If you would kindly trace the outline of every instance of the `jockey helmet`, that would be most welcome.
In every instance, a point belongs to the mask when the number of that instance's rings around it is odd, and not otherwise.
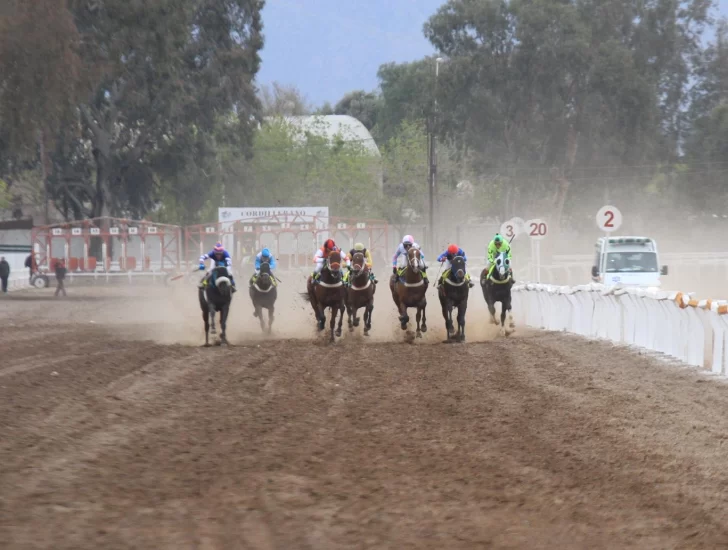
[[[496,247],[500,247],[501,243],[502,243],[503,239],[500,234],[496,234],[494,240],[495,245]]]
[[[363,251],[365,248],[363,244],[361,243],[356,243],[354,246],[354,250],[359,251]]]
[[[456,255],[459,251],[459,247],[455,244],[450,244],[447,250],[448,254]]]
[[[336,247],[335,243],[333,239],[327,239],[324,244],[324,248],[328,250],[332,250]]]
[[[414,244],[414,240],[413,236],[409,235],[405,235],[402,241],[402,244],[405,245],[410,245]]]
[[[213,250],[216,255],[221,254],[224,252],[224,248],[222,244],[219,242],[215,245]]]
[[[270,257],[270,251],[268,248],[264,248],[261,253],[261,256],[264,257]]]

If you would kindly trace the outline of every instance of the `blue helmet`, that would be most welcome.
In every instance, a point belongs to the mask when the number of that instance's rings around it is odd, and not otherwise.
[[[270,251],[268,248],[264,248],[261,253],[262,257],[270,257],[271,255]]]

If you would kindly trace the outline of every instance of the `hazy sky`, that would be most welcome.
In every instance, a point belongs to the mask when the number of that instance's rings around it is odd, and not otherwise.
[[[393,61],[399,62],[416,60],[435,51],[422,34],[423,24],[446,0],[267,0],[263,13],[265,44],[262,54],[262,67],[258,77],[260,83],[280,82],[286,84],[295,84],[314,106],[328,100],[333,104],[347,92],[355,89],[374,90],[378,84],[376,73],[381,64]],[[728,16],[728,0],[716,0],[721,14]]]

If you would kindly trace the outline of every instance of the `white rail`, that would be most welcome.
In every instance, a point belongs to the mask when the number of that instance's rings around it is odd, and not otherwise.
[[[513,286],[513,314],[518,324],[555,331],[564,331],[592,338],[599,338],[660,352],[696,367],[706,367],[718,375],[728,376],[728,348],[726,340],[728,332],[728,303],[724,301],[694,300],[686,293],[653,289],[609,288],[594,284],[572,287],[531,284]]]

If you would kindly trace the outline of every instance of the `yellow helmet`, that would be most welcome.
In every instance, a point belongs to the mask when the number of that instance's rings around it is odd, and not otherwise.
[[[354,250],[359,251],[363,251],[365,248],[363,244],[361,243],[356,243],[354,246]]]

